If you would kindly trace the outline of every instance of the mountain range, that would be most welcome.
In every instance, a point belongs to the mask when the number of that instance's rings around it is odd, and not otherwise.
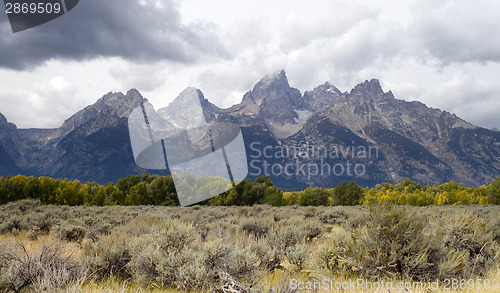
[[[189,110],[178,101],[187,93],[195,91],[199,98],[207,121],[215,120],[235,123],[241,126],[247,152],[249,177],[268,175],[277,186],[290,190],[312,186],[333,186],[345,180],[353,180],[366,187],[385,182],[397,183],[406,177],[427,184],[453,180],[471,186],[486,184],[500,176],[500,132],[478,127],[448,112],[431,108],[417,101],[411,102],[396,99],[391,91],[384,92],[378,80],[363,81],[348,92],[342,92],[328,82],[302,94],[299,90],[290,86],[284,70],[260,79],[243,97],[241,102],[226,109],[222,109],[209,102],[198,89],[188,88],[168,106],[156,112],[165,119],[189,120]],[[141,169],[134,162],[127,125],[128,115],[145,100],[137,90],[133,89],[125,93],[109,93],[69,118],[57,129],[19,129],[0,113],[0,176],[20,174],[95,181],[101,183],[113,182],[128,175],[146,172],[167,176],[168,171],[161,172]]]

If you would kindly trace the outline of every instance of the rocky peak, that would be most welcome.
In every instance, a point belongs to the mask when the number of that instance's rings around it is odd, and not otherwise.
[[[282,70],[274,74],[263,77],[253,88],[253,89],[245,94],[241,103],[230,108],[224,111],[235,119],[241,121],[248,121],[243,123],[244,124],[251,120],[264,122],[277,138],[286,137],[300,130],[302,124],[300,112],[308,112],[301,94],[299,90],[290,86],[287,79],[285,71]],[[302,113],[306,117],[307,113]]]
[[[110,109],[116,112],[120,117],[124,117],[129,115],[131,111],[139,105],[144,99],[140,93],[135,89],[131,89],[124,95],[123,93],[119,92],[114,93],[110,92],[102,97],[92,106],[96,108],[96,110],[101,111],[106,109]]]
[[[25,166],[28,162],[28,158],[24,153],[25,147],[19,138],[18,131],[16,125],[8,121],[5,116],[0,113],[0,149],[3,149],[14,162],[19,166]]]
[[[2,114],[0,113],[0,145],[2,142],[2,137],[1,135],[3,134],[5,135],[4,139],[5,138],[10,140],[9,136],[13,136],[16,135],[17,137],[17,126],[13,123],[8,121],[6,117]]]
[[[350,94],[353,95],[364,95],[368,96],[373,97],[379,96],[384,94],[379,82],[377,79],[371,79],[370,81],[366,80],[362,83],[357,85],[351,90]]]
[[[17,129],[16,125],[15,124],[8,121],[6,117],[2,114],[0,112],[0,132],[2,129],[12,131],[16,131]]]
[[[318,86],[317,88],[320,88],[330,92],[332,92],[338,95],[341,95],[342,93],[341,91],[332,84],[330,82],[326,81],[323,85]]]
[[[293,106],[300,107],[302,106],[302,97],[299,90],[291,87],[290,86],[284,70],[281,70],[280,72],[270,75],[263,77],[254,87],[251,92],[251,97],[254,102],[260,106],[263,102],[270,103],[276,102],[283,103],[291,103]]]
[[[146,101],[137,90],[131,88],[125,95],[121,92],[110,92],[103,96],[95,103],[86,107],[69,118],[63,124],[54,134],[54,136],[61,136],[66,134],[89,121],[94,121],[96,117],[104,113],[108,113],[104,115],[110,119],[127,117],[142,101]],[[106,121],[101,121],[101,124],[106,123]]]
[[[202,92],[200,90],[193,87],[189,87],[184,90],[166,107],[158,110],[158,114],[164,119],[175,126],[177,128],[185,129],[200,126],[206,124],[205,114],[201,105],[205,99]]]
[[[328,82],[324,82],[326,83],[317,87],[312,91],[306,91],[304,94],[304,102],[307,106],[310,111],[315,112],[321,111],[334,104],[339,99],[342,94],[337,88]]]
[[[256,85],[254,88],[258,86],[263,86],[268,87],[273,84],[284,86],[289,86],[285,71],[283,69],[273,74],[264,76]]]

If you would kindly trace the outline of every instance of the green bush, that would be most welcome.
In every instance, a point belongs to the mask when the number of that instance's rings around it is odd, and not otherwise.
[[[329,204],[328,200],[329,194],[325,189],[318,187],[309,187],[299,193],[299,195],[298,204],[302,206],[325,206]]]
[[[333,194],[332,205],[350,206],[357,205],[361,204],[362,199],[364,194],[363,189],[353,181],[348,182],[346,181],[341,183],[334,189]]]

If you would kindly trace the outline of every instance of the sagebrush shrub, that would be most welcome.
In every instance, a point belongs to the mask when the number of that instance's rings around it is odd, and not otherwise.
[[[69,226],[65,226],[63,227],[58,231],[59,237],[62,240],[70,242],[81,242],[84,238],[87,232],[86,228],[80,226],[76,226],[70,225]]]
[[[309,255],[309,252],[305,246],[301,244],[298,245],[290,247],[287,248],[285,253],[286,257],[290,263],[296,266],[299,271],[302,270],[305,263]]]
[[[305,240],[305,236],[308,231],[303,227],[298,226],[280,225],[275,225],[269,234],[268,239],[270,245],[277,248],[283,252],[289,247],[293,246]]]
[[[25,246],[18,242],[10,241],[0,246],[0,290],[19,292],[26,288],[35,287],[38,289],[43,285],[48,287],[44,289],[52,289],[61,288],[70,282],[80,277],[86,269],[79,263],[71,259],[70,255],[66,254],[63,250],[62,246],[58,244],[44,244],[39,250],[29,251]]]
[[[33,240],[49,230],[48,240],[55,236],[66,240],[77,239],[64,231],[79,226],[87,231],[81,245],[83,256],[70,258],[77,264],[87,264],[89,271],[87,276],[66,282],[69,270],[48,268],[47,279],[38,279],[26,288],[26,292],[58,292],[57,287],[79,288],[77,284],[104,279],[125,280],[143,288],[161,287],[171,289],[184,289],[196,292],[232,288],[269,292],[271,286],[274,292],[291,292],[287,282],[269,284],[269,277],[283,281],[302,276],[324,275],[328,271],[348,277],[352,276],[426,279],[445,278],[468,279],[491,273],[498,265],[500,257],[500,219],[497,206],[439,207],[420,208],[382,207],[271,207],[267,206],[249,207],[205,207],[179,208],[144,206],[77,207],[36,205],[12,203],[0,207],[0,233],[22,233],[18,236],[9,235],[5,237],[27,237]],[[0,278],[8,275],[4,261]],[[62,242],[73,250],[79,245]],[[55,290],[47,289],[48,284],[54,284]],[[39,242],[26,242],[35,247]],[[235,285],[227,284],[232,279]]]
[[[325,224],[327,224],[338,225],[344,223],[347,219],[348,221],[348,216],[345,212],[341,211],[332,210],[328,211],[328,210],[322,212],[318,214],[318,219]]]
[[[308,221],[301,224],[301,225],[297,227],[300,231],[302,231],[304,239],[308,242],[309,242],[321,235],[323,233],[325,226],[321,224],[316,221]]]
[[[494,240],[493,232],[488,229],[488,222],[483,218],[473,215],[466,215],[468,214],[453,217],[445,221],[444,230],[444,244],[447,249],[457,251],[463,253],[463,259],[468,261],[465,269],[459,270],[461,277],[468,278],[474,275],[484,276],[489,268],[493,266],[497,247]],[[457,271],[455,275],[459,273]]]
[[[468,269],[468,264],[470,259],[470,255],[467,251],[454,249],[455,248],[450,248],[444,252],[446,253],[441,260],[439,266],[439,278],[448,279],[458,279],[464,276],[469,274],[464,274]]]
[[[34,241],[38,239],[38,237],[43,233],[37,228],[39,227],[33,227],[26,232],[26,237],[30,240]]]
[[[489,221],[487,227],[489,232],[490,231],[492,234],[492,236],[493,240],[498,242],[499,244],[500,242],[500,214],[494,214],[496,215],[492,215]]]
[[[111,235],[101,237],[97,242],[91,243],[93,242],[86,243],[82,246],[82,250],[88,261],[90,270],[96,277],[101,278],[112,276],[126,277],[130,277],[131,275],[127,269],[127,265],[130,261],[131,258],[130,253],[130,249],[128,244],[130,240],[127,235],[113,234]]]
[[[364,226],[369,221],[369,217],[363,214],[360,214],[345,221],[342,225],[348,229],[355,229]]]
[[[242,248],[240,247],[235,247],[231,252],[225,270],[228,274],[240,280],[246,279],[249,280],[253,279],[258,273],[258,268],[260,267],[261,261],[255,252],[251,248],[247,247]]]
[[[197,234],[193,225],[184,223],[177,220],[165,220],[150,228],[148,234],[136,236],[130,241],[130,262],[127,266],[128,270],[139,282],[148,283],[152,281],[159,283],[165,286],[174,286],[178,280],[179,268],[185,264],[192,262],[195,252],[190,250],[190,244],[197,239]]]
[[[39,212],[29,216],[28,220],[30,224],[31,225],[30,230],[32,229],[40,231],[41,234],[45,234],[49,233],[54,223],[53,219],[53,215],[52,215],[47,212]]]
[[[4,220],[2,224],[0,224],[0,233],[4,234],[9,233],[16,234],[22,231],[27,230],[28,230],[30,226],[23,216],[18,216],[16,215]]]
[[[333,270],[372,278],[400,276],[404,278],[423,279],[436,276],[438,268],[441,251],[434,241],[423,232],[428,222],[422,218],[410,213],[403,208],[391,206],[380,206],[372,208],[368,225],[352,230],[352,237],[344,233],[333,238],[329,256],[326,266]]]
[[[241,229],[247,233],[249,235],[251,235],[256,238],[266,236],[270,228],[270,224],[266,221],[253,218],[246,220],[241,223]]]

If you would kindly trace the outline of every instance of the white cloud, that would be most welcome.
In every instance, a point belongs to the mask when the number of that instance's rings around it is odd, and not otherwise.
[[[6,116],[9,121],[14,121],[18,127],[34,127],[41,125],[44,127],[57,127],[61,125],[60,117],[64,115],[68,117],[85,106],[79,96],[78,88],[63,77],[57,76],[52,78],[45,83],[36,83],[32,89],[19,88],[17,89],[9,89],[4,86],[0,87],[0,100],[3,106],[1,110],[5,109]]]
[[[500,35],[500,24],[498,20],[500,13],[500,2],[487,0],[467,1],[440,1],[426,0],[414,5],[415,11],[413,15],[410,32],[415,42],[414,47],[435,58],[444,65],[456,62],[500,62],[500,39],[496,36]]]
[[[478,125],[491,128],[500,126],[498,119],[498,109],[500,109],[500,100],[498,94],[500,91],[500,85],[496,82],[489,82],[481,80],[471,75],[463,73],[458,73],[451,79],[443,83],[430,88],[426,93],[426,99],[435,100],[441,109],[445,109],[456,114],[463,119],[470,121],[474,121]]]

